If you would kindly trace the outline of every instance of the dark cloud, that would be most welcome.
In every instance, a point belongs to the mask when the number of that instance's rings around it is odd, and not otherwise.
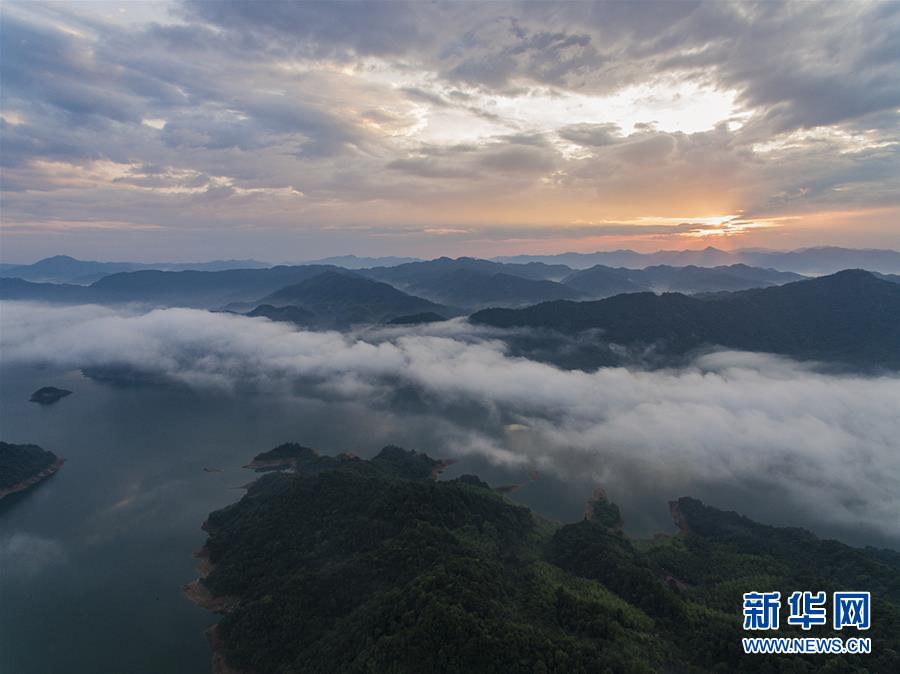
[[[555,150],[538,147],[532,145],[513,144],[509,145],[491,148],[483,152],[477,162],[486,169],[503,173],[528,174],[545,174],[552,171],[557,165]]]
[[[621,130],[616,124],[605,123],[603,124],[579,124],[562,127],[557,133],[562,138],[582,146],[595,147],[611,145],[621,140]]]
[[[270,40],[278,39],[282,53],[325,58],[350,58],[354,56],[400,56],[415,46],[424,47],[430,44],[440,30],[439,15],[430,3],[408,2],[374,2],[350,0],[343,2],[271,2],[263,12],[258,4],[251,2],[233,2],[211,3],[200,1],[188,1],[183,4],[184,15],[190,19],[197,19],[234,31],[242,36],[241,45],[267,46]]]
[[[440,161],[432,157],[415,157],[411,158],[393,160],[387,164],[386,168],[407,173],[413,175],[428,178],[445,178],[449,179],[464,178],[470,179],[477,177],[471,170],[460,166],[443,166]]]
[[[895,3],[580,2],[466,3],[462,8],[454,4],[322,2],[276,3],[265,13],[252,3],[188,2],[188,15],[240,34],[257,31],[268,39],[320,56],[389,56],[415,59],[450,80],[488,88],[507,89],[516,76],[547,85],[605,92],[665,72],[713,80],[719,86],[737,88],[748,107],[761,109],[764,120],[778,130],[834,123],[897,107],[900,102],[900,78],[896,75],[900,61],[900,11]]]

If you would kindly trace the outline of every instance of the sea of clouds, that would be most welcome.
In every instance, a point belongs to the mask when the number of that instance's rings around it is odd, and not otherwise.
[[[119,366],[160,375],[182,385],[240,391],[259,388],[328,399],[359,401],[388,411],[413,399],[418,407],[454,425],[453,448],[461,455],[477,455],[497,464],[547,471],[561,478],[584,479],[660,493],[660,498],[695,493],[699,485],[758,499],[781,512],[785,522],[825,522],[842,529],[867,529],[886,539],[900,539],[900,375],[870,376],[828,373],[811,365],[769,355],[722,351],[699,356],[687,366],[670,369],[603,368],[593,372],[568,370],[510,355],[495,333],[457,321],[415,328],[371,330],[363,333],[309,332],[264,319],[187,309],[146,310],[92,306],[55,306],[6,301],[0,308],[0,357],[5,364],[41,363],[70,368]]]

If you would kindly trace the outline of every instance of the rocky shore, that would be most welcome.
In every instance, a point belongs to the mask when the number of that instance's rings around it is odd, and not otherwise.
[[[185,596],[194,604],[206,610],[221,614],[227,614],[239,601],[238,597],[222,596],[215,596],[205,584],[204,580],[214,568],[209,559],[209,551],[205,545],[198,550],[193,555],[198,561],[197,568],[199,577],[183,586],[182,590]],[[230,666],[223,655],[221,641],[216,624],[210,627],[206,632],[206,636],[212,655],[211,674],[254,674],[245,670],[239,670]],[[204,522],[201,527],[204,531],[208,531],[208,523]]]
[[[62,458],[57,458],[51,465],[25,480],[4,488],[0,488],[0,499],[12,494],[20,492],[30,488],[55,474],[62,466],[66,460]]]

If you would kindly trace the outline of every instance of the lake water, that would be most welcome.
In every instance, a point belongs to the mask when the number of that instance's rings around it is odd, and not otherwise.
[[[8,442],[37,444],[68,460],[59,473],[32,489],[0,501],[0,674],[196,674],[209,671],[210,655],[203,633],[218,617],[193,605],[181,594],[181,586],[196,576],[191,553],[202,545],[206,537],[199,527],[209,512],[239,499],[254,474],[240,468],[257,453],[292,440],[334,453],[350,449],[364,456],[387,444],[422,449],[441,457],[452,453],[427,413],[388,414],[359,405],[327,403],[296,396],[253,394],[236,395],[150,387],[117,387],[87,379],[79,373],[21,367],[0,369],[0,438]],[[517,492],[516,497],[558,519],[578,519],[590,486],[568,490],[548,476]],[[473,471],[497,485],[527,479],[521,472],[506,473],[472,457],[451,468],[449,475]],[[71,389],[74,394],[46,408],[28,401],[31,393],[44,384]]]

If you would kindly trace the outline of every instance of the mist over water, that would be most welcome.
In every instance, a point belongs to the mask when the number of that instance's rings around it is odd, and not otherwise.
[[[460,459],[444,477],[474,472],[494,485],[521,484],[512,496],[545,516],[567,522],[580,518],[593,485],[601,484],[622,509],[628,531],[640,536],[673,529],[665,502],[687,494],[772,524],[804,526],[851,543],[900,547],[900,378],[827,374],[786,359],[736,352],[711,353],[682,368],[650,371],[612,368],[591,372],[569,371],[510,356],[496,334],[458,322],[405,330],[371,330],[361,334],[309,333],[259,319],[182,309],[144,310],[3,303],[0,349],[0,423],[5,441],[38,444],[68,459],[56,477],[0,505],[0,589],[6,610],[0,612],[0,647],[18,673],[60,671],[197,672],[209,665],[203,631],[217,617],[190,604],[179,589],[196,575],[190,554],[206,537],[198,527],[210,511],[237,500],[253,474],[241,468],[254,454],[291,440],[331,453],[352,451],[367,457],[388,443]],[[154,385],[115,386],[83,377],[79,368],[111,367],[153,375]],[[27,402],[31,392],[42,385],[64,386],[75,394],[48,408]],[[60,648],[43,649],[34,640],[52,632]]]
[[[740,352],[708,353],[681,367],[658,370],[602,368],[593,372],[566,370],[510,355],[495,333],[457,321],[425,328],[372,330],[359,334],[300,331],[282,323],[190,309],[124,310],[95,306],[55,307],[6,302],[1,350],[6,363],[43,363],[66,368],[108,368],[190,389],[360,404],[383,420],[404,417],[428,418],[429,435],[413,437],[412,445],[455,455],[481,457],[493,465],[604,484],[623,499],[663,501],[681,495],[725,492],[751,515],[812,526],[859,537],[900,539],[900,377],[827,373],[785,358]]]

